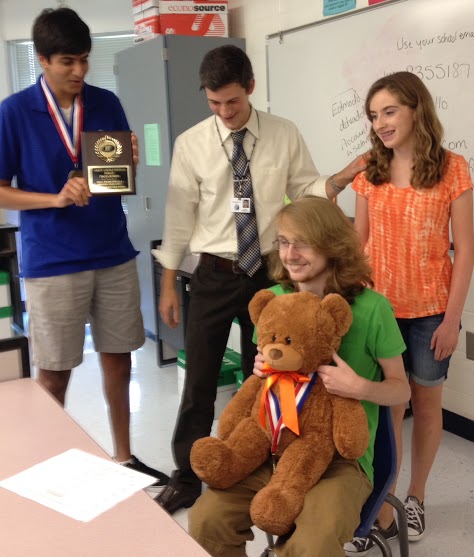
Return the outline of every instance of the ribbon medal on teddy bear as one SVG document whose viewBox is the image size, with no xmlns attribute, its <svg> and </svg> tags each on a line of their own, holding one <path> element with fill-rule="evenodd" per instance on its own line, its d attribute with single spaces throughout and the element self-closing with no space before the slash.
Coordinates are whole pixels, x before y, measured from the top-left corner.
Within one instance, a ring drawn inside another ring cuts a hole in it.
<svg viewBox="0 0 474 557">
<path fill-rule="evenodd" d="M 268 415 L 272 436 L 272 453 L 276 452 L 282 430 L 285 426 L 299 436 L 298 415 L 317 377 L 317 373 L 305 374 L 301 374 L 296 371 L 281 371 L 273 369 L 269 364 L 264 363 L 262 371 L 268 373 L 265 386 L 262 393 L 261 402 L 259 413 L 259 420 L 264 429 L 266 426 L 266 415 Z M 272 390 L 272 386 L 278 383 L 280 390 L 280 401 Z"/>
</svg>

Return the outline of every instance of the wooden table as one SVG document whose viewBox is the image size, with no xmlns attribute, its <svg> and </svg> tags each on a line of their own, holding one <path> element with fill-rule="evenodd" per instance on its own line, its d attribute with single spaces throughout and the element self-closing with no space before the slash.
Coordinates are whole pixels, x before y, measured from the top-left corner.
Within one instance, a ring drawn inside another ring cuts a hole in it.
<svg viewBox="0 0 474 557">
<path fill-rule="evenodd" d="M 151 498 L 143 491 L 139 492 L 88 523 L 77 521 L 0 487 L 0 556 L 5 557 L 105 557 L 208 557 L 208 553 L 203 549 Z M 32 379 L 19 379 L 0 383 L 0 480 L 4 479 L 71 448 L 77 448 L 99 456 L 109 458 L 103 450 L 81 429 L 43 388 Z"/>
</svg>

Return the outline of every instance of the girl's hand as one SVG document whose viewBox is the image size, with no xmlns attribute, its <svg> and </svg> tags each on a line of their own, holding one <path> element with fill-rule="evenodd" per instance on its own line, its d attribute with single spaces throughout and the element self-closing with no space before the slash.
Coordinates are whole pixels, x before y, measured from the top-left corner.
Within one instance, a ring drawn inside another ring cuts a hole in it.
<svg viewBox="0 0 474 557">
<path fill-rule="evenodd" d="M 443 321 L 435 331 L 432 336 L 430 348 L 434 351 L 434 356 L 435 360 L 440 361 L 453 354 L 457 346 L 459 337 L 459 323 L 448 323 Z"/>
</svg>

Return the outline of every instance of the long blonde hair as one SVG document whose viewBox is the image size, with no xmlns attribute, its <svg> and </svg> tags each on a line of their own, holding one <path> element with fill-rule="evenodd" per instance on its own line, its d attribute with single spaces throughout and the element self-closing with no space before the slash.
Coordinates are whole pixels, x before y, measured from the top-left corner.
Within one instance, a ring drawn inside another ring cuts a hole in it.
<svg viewBox="0 0 474 557">
<path fill-rule="evenodd" d="M 370 87 L 365 103 L 365 109 L 368 119 L 372 121 L 370 104 L 375 94 L 385 89 L 397 98 L 400 103 L 413 109 L 415 114 L 414 124 L 415 148 L 411 182 L 412 186 L 419 189 L 431 188 L 443 178 L 446 165 L 446 152 L 442 145 L 443 129 L 436 112 L 432 96 L 421 80 L 415 75 L 409 72 L 403 71 L 388 75 L 378 80 Z M 366 160 L 367 164 L 366 174 L 368 181 L 375 185 L 380 185 L 390 180 L 390 163 L 393 157 L 393 150 L 385 147 L 372 127 L 370 134 L 372 148 Z"/>
<path fill-rule="evenodd" d="M 351 304 L 356 296 L 367 286 L 372 287 L 371 270 L 353 225 L 349 219 L 335 203 L 320 197 L 307 196 L 298 199 L 282 208 L 277 217 L 277 225 L 285 219 L 302 240 L 309 245 L 319 254 L 325 256 L 328 260 L 329 276 L 324 289 L 324 294 L 337 293 L 344 297 Z M 283 265 L 277 252 L 272 252 L 269 263 L 270 277 L 286 287 L 294 286 L 287 271 Z"/>
</svg>

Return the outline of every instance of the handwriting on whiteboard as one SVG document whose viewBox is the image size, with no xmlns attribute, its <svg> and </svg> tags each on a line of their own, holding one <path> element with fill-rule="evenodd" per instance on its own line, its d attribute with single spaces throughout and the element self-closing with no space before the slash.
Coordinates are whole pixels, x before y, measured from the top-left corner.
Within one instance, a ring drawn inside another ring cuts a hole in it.
<svg viewBox="0 0 474 557">
<path fill-rule="evenodd" d="M 434 36 L 411 40 L 402 36 L 397 39 L 397 50 L 404 50 L 419 48 L 421 50 L 430 46 L 445 44 L 453 44 L 459 40 L 474 39 L 474 31 L 456 31 L 453 33 L 445 33 Z"/>
</svg>

